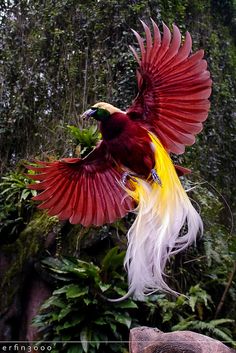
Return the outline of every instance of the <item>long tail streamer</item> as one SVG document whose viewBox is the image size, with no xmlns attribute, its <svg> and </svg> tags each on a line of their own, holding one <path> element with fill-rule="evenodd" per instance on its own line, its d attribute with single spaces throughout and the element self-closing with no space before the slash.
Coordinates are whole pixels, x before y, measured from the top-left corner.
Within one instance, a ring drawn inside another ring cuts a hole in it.
<svg viewBox="0 0 236 353">
<path fill-rule="evenodd" d="M 127 192 L 137 201 L 138 205 L 135 211 L 137 216 L 132 226 L 128 232 L 128 247 L 125 259 L 125 266 L 128 272 L 129 288 L 129 294 L 138 299 L 143 300 L 144 296 L 158 290 L 175 293 L 166 283 L 164 279 L 165 276 L 164 271 L 166 264 L 171 255 L 178 253 L 196 241 L 197 234 L 203 230 L 203 226 L 201 218 L 191 203 L 177 175 L 173 164 L 169 155 L 160 142 L 154 135 L 150 134 L 154 148 L 156 164 L 155 168 L 161 180 L 161 185 L 155 182 L 150 182 L 137 178 L 134 183 L 134 190 Z"/>
</svg>

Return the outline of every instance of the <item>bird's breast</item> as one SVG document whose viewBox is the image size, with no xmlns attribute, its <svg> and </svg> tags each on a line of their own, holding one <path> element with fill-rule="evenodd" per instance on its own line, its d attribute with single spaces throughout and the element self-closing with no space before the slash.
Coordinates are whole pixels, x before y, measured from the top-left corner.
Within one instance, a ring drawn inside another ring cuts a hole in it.
<svg viewBox="0 0 236 353">
<path fill-rule="evenodd" d="M 116 138 L 108 142 L 108 148 L 113 158 L 120 164 L 131 170 L 133 172 L 141 176 L 148 177 L 152 168 L 154 167 L 155 163 L 154 155 L 150 138 L 147 131 L 142 128 L 131 131 L 125 131 Z"/>
</svg>

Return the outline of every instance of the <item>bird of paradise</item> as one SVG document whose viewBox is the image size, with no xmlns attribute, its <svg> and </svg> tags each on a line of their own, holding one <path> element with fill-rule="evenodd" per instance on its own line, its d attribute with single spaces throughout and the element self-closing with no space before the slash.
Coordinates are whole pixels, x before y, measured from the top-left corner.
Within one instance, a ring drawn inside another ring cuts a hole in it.
<svg viewBox="0 0 236 353">
<path fill-rule="evenodd" d="M 202 129 L 202 123 L 206 120 L 210 106 L 209 99 L 212 83 L 207 67 L 203 49 L 191 54 L 192 41 L 188 31 L 182 45 L 181 34 L 177 26 L 173 25 L 173 35 L 164 23 L 162 36 L 157 25 L 152 19 L 153 36 L 148 26 L 141 20 L 145 33 L 145 41 L 137 32 L 133 31 L 139 44 L 139 54 L 134 48 L 130 47 L 138 64 L 137 71 L 138 94 L 126 112 L 106 102 L 99 102 L 93 105 L 82 115 L 87 118 L 94 118 L 99 122 L 102 139 L 92 152 L 84 158 L 67 158 L 52 162 L 37 161 L 38 166 L 27 167 L 39 173 L 29 176 L 39 182 L 28 186 L 41 192 L 33 199 L 41 202 L 39 208 L 48 210 L 49 215 L 58 216 L 60 220 L 68 220 L 73 224 L 79 223 L 86 227 L 91 225 L 100 226 L 106 223 L 111 223 L 131 212 L 136 213 L 136 218 L 127 235 L 128 245 L 125 260 L 125 266 L 128 273 L 129 289 L 127 294 L 123 299 L 131 295 L 139 299 L 157 290 L 173 292 L 165 280 L 164 269 L 170 256 L 181 251 L 196 240 L 197 234 L 203 230 L 201 218 L 191 203 L 179 180 L 179 176 L 188 173 L 188 169 L 173 164 L 169 153 L 183 154 L 186 146 L 192 145 L 195 141 L 195 137 Z M 185 226 L 185 231 L 180 232 Z"/>
</svg>

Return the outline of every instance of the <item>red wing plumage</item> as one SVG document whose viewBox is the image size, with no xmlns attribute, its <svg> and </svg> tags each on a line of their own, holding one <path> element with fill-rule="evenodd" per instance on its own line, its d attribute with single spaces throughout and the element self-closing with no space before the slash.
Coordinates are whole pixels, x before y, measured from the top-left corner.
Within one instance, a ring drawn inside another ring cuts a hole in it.
<svg viewBox="0 0 236 353">
<path fill-rule="evenodd" d="M 154 34 L 153 39 L 150 30 L 146 24 L 142 22 L 145 31 L 146 39 L 146 45 L 144 45 L 144 41 L 138 33 L 133 31 L 139 44 L 140 50 L 140 57 L 134 48 L 130 47 L 139 65 L 137 72 L 137 77 L 139 93 L 127 111 L 131 118 L 138 121 L 158 136 L 165 147 L 168 151 L 178 154 L 184 153 L 185 145 L 192 145 L 195 141 L 195 135 L 202 130 L 202 122 L 206 120 L 210 104 L 208 99 L 210 95 L 212 82 L 207 68 L 207 64 L 203 57 L 204 53 L 203 50 L 198 50 L 195 54 L 191 54 L 192 43 L 190 34 L 187 32 L 183 45 L 181 45 L 181 35 L 177 26 L 173 25 L 173 37 L 167 26 L 163 23 L 163 32 L 162 39 L 157 24 L 152 20 Z"/>
<path fill-rule="evenodd" d="M 33 200 L 41 201 L 39 208 L 48 210 L 48 214 L 52 216 L 56 215 L 61 220 L 69 219 L 70 223 L 75 224 L 80 223 L 85 226 L 94 225 L 99 226 L 105 223 L 112 223 L 117 219 L 122 217 L 134 207 L 133 202 L 118 183 L 121 179 L 122 171 L 114 163 L 107 152 L 102 142 L 99 147 L 95 148 L 85 159 L 73 158 L 69 158 L 53 162 L 46 162 L 36 161 L 38 167 L 32 166 L 27 166 L 27 168 L 40 173 L 35 175 L 27 175 L 31 178 L 41 182 L 28 185 L 32 189 L 41 191 L 41 193 L 33 198 Z"/>
</svg>

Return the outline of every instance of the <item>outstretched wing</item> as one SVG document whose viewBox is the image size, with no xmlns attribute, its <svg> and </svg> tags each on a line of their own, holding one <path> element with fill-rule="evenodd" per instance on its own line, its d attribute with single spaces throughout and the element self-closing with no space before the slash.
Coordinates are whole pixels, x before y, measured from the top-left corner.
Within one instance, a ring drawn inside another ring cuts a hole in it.
<svg viewBox="0 0 236 353">
<path fill-rule="evenodd" d="M 131 118 L 138 121 L 157 135 L 167 150 L 174 153 L 179 154 L 183 153 L 185 149 L 185 145 L 192 145 L 195 141 L 195 135 L 202 130 L 202 123 L 207 117 L 210 104 L 208 100 L 211 92 L 211 81 L 206 62 L 203 58 L 204 53 L 203 50 L 198 50 L 195 54 L 191 54 L 192 43 L 190 34 L 187 32 L 183 45 L 181 45 L 181 34 L 177 26 L 173 25 L 173 37 L 167 26 L 163 23 L 163 34 L 161 39 L 160 32 L 156 23 L 152 21 L 154 34 L 153 39 L 150 30 L 146 24 L 141 21 L 145 31 L 146 39 L 146 46 L 144 40 L 137 32 L 133 31 L 137 39 L 140 49 L 140 57 L 134 48 L 130 47 L 139 65 L 137 70 L 138 94 L 127 112 Z"/>
<path fill-rule="evenodd" d="M 69 219 L 70 223 L 75 224 L 79 223 L 85 226 L 94 225 L 99 226 L 105 223 L 112 223 L 117 219 L 122 217 L 134 207 L 133 203 L 131 199 L 122 188 L 119 183 L 121 178 L 122 172 L 112 159 L 108 153 L 105 145 L 102 142 L 99 147 L 95 148 L 85 159 L 73 158 L 69 158 L 49 163 L 37 161 L 38 167 L 32 166 L 27 166 L 27 168 L 40 173 L 35 175 L 27 175 L 31 178 L 40 182 L 27 186 L 32 189 L 42 191 L 42 192 L 32 199 L 34 200 L 41 201 L 39 208 L 48 210 L 48 214 L 52 216 L 55 215 L 61 220 Z"/>
</svg>

